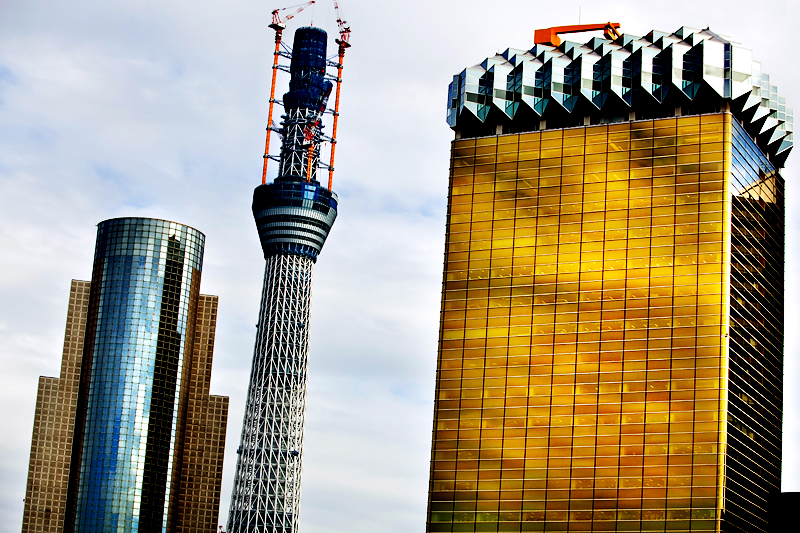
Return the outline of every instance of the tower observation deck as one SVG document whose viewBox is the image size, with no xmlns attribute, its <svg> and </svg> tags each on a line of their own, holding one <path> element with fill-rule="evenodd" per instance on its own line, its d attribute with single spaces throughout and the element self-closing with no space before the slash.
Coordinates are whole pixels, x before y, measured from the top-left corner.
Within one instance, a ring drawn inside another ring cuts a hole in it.
<svg viewBox="0 0 800 533">
<path fill-rule="evenodd" d="M 252 208 L 266 263 L 254 353 L 227 529 L 228 533 L 288 533 L 297 531 L 299 508 L 309 341 L 309 325 L 313 266 L 337 217 L 337 195 L 318 181 L 320 149 L 323 140 L 321 120 L 333 85 L 326 75 L 327 33 L 319 28 L 307 27 L 296 30 L 291 54 L 289 91 L 283 95 L 284 114 L 279 132 L 283 138 L 278 175 L 274 182 L 258 186 L 254 192 Z M 276 66 L 281 30 L 276 30 Z"/>
</svg>

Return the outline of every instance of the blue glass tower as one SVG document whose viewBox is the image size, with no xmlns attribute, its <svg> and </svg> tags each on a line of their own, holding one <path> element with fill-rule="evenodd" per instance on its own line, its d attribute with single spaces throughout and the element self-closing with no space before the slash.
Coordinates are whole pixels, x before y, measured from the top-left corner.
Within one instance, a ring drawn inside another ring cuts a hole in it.
<svg viewBox="0 0 800 533">
<path fill-rule="evenodd" d="M 282 98 L 285 109 L 281 130 L 283 140 L 278 176 L 273 183 L 261 185 L 255 189 L 252 207 L 266 262 L 258 328 L 228 523 L 228 533 L 288 533 L 297 531 L 300 500 L 300 484 L 306 392 L 312 269 L 337 215 L 337 195 L 318 183 L 319 147 L 323 139 L 321 121 L 333 84 L 325 77 L 327 33 L 317 28 L 307 27 L 296 30 L 292 51 L 290 89 Z"/>
<path fill-rule="evenodd" d="M 65 527 L 65 531 L 84 532 L 112 531 L 125 532 L 174 531 L 191 361 L 194 321 L 198 299 L 205 236 L 195 229 L 169 221 L 123 217 L 99 223 L 83 354 Z"/>
</svg>

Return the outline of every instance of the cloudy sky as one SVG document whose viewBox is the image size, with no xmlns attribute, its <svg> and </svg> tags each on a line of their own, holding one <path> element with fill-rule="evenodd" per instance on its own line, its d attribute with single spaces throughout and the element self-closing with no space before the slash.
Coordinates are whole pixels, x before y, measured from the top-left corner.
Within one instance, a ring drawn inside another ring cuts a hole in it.
<svg viewBox="0 0 800 533">
<path fill-rule="evenodd" d="M 272 0 L 183 1 L 0 0 L 0 403 L 3 423 L 0 435 L 0 532 L 19 532 L 38 375 L 58 376 L 70 278 L 89 280 L 97 221 L 120 216 L 160 217 L 192 225 L 207 234 L 202 292 L 221 296 L 211 392 L 231 396 L 220 520 L 226 520 L 259 305 L 263 260 L 250 210 L 252 190 L 259 182 L 274 32 L 268 29 Z M 535 28 L 576 23 L 581 4 L 583 22 L 619 21 L 627 33 L 709 27 L 750 47 L 791 107 L 800 108 L 800 71 L 796 68 L 798 1 L 651 1 L 561 2 L 441 0 L 436 2 L 341 0 L 354 34 L 347 57 L 334 188 L 341 197 L 340 217 L 315 268 L 310 374 L 301 524 L 302 532 L 424 532 L 445 216 L 450 131 L 445 122 L 446 89 L 452 75 L 507 47 L 530 48 Z M 796 188 L 800 154 L 794 154 L 787 168 L 787 351 L 783 489 L 800 491 L 800 387 L 798 320 L 800 293 L 800 195 Z M 292 22 L 336 29 L 329 0 L 320 1 Z"/>
</svg>

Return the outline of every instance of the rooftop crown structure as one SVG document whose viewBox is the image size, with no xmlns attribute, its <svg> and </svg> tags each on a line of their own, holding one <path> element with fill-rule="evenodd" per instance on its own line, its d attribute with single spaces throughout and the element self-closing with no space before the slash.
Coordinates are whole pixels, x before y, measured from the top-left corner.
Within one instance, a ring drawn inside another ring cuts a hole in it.
<svg viewBox="0 0 800 533">
<path fill-rule="evenodd" d="M 566 41 L 557 46 L 537 44 L 529 50 L 509 49 L 455 75 L 449 88 L 447 121 L 451 127 L 465 137 L 672 116 L 703 113 L 729 108 L 776 165 L 782 166 L 792 147 L 793 114 L 754 58 L 751 51 L 709 29 L 699 30 L 684 27 L 671 34 L 653 30 L 643 37 L 624 34 L 614 40 L 594 38 L 583 44 Z"/>
<path fill-rule="evenodd" d="M 282 138 L 278 175 L 273 183 L 266 183 L 266 161 L 273 156 L 265 153 L 264 183 L 255 189 L 252 207 L 266 263 L 256 342 L 228 524 L 228 533 L 289 533 L 297 531 L 298 524 L 309 340 L 312 269 L 337 216 L 337 195 L 330 190 L 331 178 L 326 189 L 318 180 L 320 149 L 323 139 L 335 144 L 335 124 L 333 138 L 322 135 L 322 120 L 333 85 L 332 80 L 337 83 L 337 108 L 344 50 L 348 45 L 346 27 L 339 41 L 339 63 L 331 63 L 326 57 L 327 33 L 319 28 L 305 27 L 296 30 L 291 55 L 289 91 L 282 96 L 285 112 L 279 132 Z M 276 71 L 279 52 L 281 33 L 284 27 L 276 12 L 273 27 L 276 31 Z M 328 78 L 325 68 L 330 65 L 337 67 L 340 74 L 335 78 Z M 332 163 L 326 167 L 332 172 Z"/>
</svg>

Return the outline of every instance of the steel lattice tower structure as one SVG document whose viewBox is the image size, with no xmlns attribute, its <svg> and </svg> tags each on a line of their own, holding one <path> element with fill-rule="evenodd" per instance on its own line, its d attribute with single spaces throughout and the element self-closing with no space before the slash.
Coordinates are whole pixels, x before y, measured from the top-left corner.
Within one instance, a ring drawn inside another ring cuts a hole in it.
<svg viewBox="0 0 800 533">
<path fill-rule="evenodd" d="M 313 266 L 337 215 L 337 195 L 318 182 L 320 147 L 323 140 L 321 120 L 333 85 L 326 75 L 327 33 L 319 28 L 307 27 L 296 30 L 291 56 L 289 91 L 282 96 L 285 112 L 279 132 L 283 138 L 278 176 L 273 183 L 263 184 L 255 189 L 252 207 L 266 262 L 257 334 L 227 529 L 229 533 L 288 533 L 297 531 L 299 507 L 308 357 L 308 334 Z M 281 26 L 276 37 L 276 69 Z"/>
</svg>

